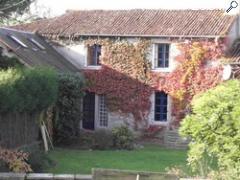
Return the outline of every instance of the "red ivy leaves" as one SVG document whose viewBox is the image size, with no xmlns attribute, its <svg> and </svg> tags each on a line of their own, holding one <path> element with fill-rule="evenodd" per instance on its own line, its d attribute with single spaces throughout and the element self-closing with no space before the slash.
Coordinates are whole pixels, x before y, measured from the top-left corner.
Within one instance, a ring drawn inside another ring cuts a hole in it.
<svg viewBox="0 0 240 180">
<path fill-rule="evenodd" d="M 152 88 L 145 84 L 124 74 L 117 71 L 106 66 L 103 66 L 101 70 L 85 70 L 85 77 L 93 84 L 88 87 L 88 91 L 97 93 L 98 94 L 103 94 L 107 96 L 108 103 L 110 110 L 115 111 L 121 110 L 121 112 L 126 113 L 132 113 L 134 116 L 136 121 L 141 120 L 147 116 L 150 108 L 150 100 L 149 98 L 152 92 Z"/>
<path fill-rule="evenodd" d="M 146 119 L 151 107 L 150 96 L 155 90 L 164 91 L 173 97 L 173 115 L 175 115 L 177 120 L 180 120 L 185 114 L 186 107 L 190 102 L 193 96 L 208 89 L 217 85 L 221 80 L 222 67 L 219 62 L 214 66 L 208 66 L 208 62 L 217 62 L 223 53 L 224 45 L 220 42 L 216 43 L 211 41 L 181 43 L 179 47 L 181 54 L 175 59 L 179 64 L 173 72 L 169 73 L 152 73 L 146 57 L 149 42 L 140 41 L 140 43 L 136 45 L 129 44 L 126 42 L 112 42 L 104 43 L 105 47 L 104 56 L 102 59 L 103 66 L 101 70 L 86 70 L 84 71 L 86 78 L 92 83 L 88 88 L 89 91 L 106 95 L 110 110 L 115 111 L 120 111 L 124 113 L 132 113 L 137 121 Z"/>
</svg>

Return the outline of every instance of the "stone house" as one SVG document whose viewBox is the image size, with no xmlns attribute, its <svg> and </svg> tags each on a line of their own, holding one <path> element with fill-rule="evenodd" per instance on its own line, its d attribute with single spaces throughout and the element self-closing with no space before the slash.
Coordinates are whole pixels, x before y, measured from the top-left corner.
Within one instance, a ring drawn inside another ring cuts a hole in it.
<svg viewBox="0 0 240 180">
<path fill-rule="evenodd" d="M 90 71 L 101 71 L 103 64 L 101 61 L 105 54 L 103 45 L 96 42 L 90 45 L 86 45 L 85 40 L 92 39 L 110 39 L 114 41 L 126 41 L 133 44 L 143 39 L 150 42 L 147 58 L 151 68 L 151 73 L 162 74 L 168 74 L 174 71 L 177 66 L 176 57 L 181 53 L 178 48 L 178 44 L 190 41 L 210 41 L 216 44 L 223 43 L 226 51 L 240 35 L 239 24 L 239 19 L 237 15 L 229 15 L 221 10 L 143 10 L 137 9 L 135 10 L 91 10 L 69 11 L 58 17 L 40 20 L 27 24 L 18 25 L 12 28 L 27 31 L 36 32 L 47 39 L 51 43 L 53 47 L 81 71 L 87 70 Z M 133 128 L 135 119 L 131 113 L 123 113 L 120 111 L 109 111 L 105 94 L 94 92 L 88 92 L 83 102 L 84 118 L 81 124 L 81 128 L 93 130 L 100 128 L 112 128 L 123 124 L 127 124 Z M 175 119 L 172 109 L 173 108 L 171 95 L 163 91 L 153 91 L 150 100 L 151 104 L 147 118 L 146 126 L 158 126 L 170 128 Z"/>
</svg>

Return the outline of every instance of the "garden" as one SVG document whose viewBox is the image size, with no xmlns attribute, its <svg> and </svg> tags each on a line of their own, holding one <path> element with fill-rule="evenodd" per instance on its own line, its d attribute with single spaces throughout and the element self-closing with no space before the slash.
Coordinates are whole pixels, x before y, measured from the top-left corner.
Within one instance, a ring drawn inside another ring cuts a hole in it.
<svg viewBox="0 0 240 180">
<path fill-rule="evenodd" d="M 42 148 L 36 147 L 23 147 L 14 150 L 0 148 L 0 171 L 27 172 L 77 173 L 90 173 L 92 168 L 113 168 L 127 170 L 152 171 L 170 173 L 181 177 L 192 176 L 199 176 L 204 178 L 221 179 L 238 179 L 240 175 L 240 132 L 239 128 L 240 98 L 240 80 L 230 80 L 226 82 L 219 82 L 219 75 L 206 84 L 199 84 L 199 79 L 206 77 L 209 72 L 205 73 L 204 77 L 199 77 L 208 51 L 208 45 L 199 43 L 189 44 L 191 51 L 187 49 L 185 55 L 189 60 L 181 65 L 171 74 L 166 77 L 172 83 L 176 80 L 175 73 L 183 74 L 183 80 L 175 83 L 174 87 L 180 85 L 182 89 L 172 88 L 178 90 L 170 92 L 178 99 L 178 108 L 188 107 L 185 118 L 181 121 L 180 134 L 184 137 L 191 139 L 188 152 L 165 149 L 156 145 L 147 145 L 136 143 L 134 134 L 128 127 L 123 126 L 109 130 L 99 130 L 92 132 L 79 131 L 79 126 L 81 119 L 81 103 L 85 90 L 94 91 L 94 82 L 98 74 L 88 72 L 84 73 L 93 82 L 85 82 L 81 74 L 59 73 L 50 67 L 25 68 L 14 59 L 6 61 L 6 57 L 0 57 L 1 62 L 0 81 L 0 111 L 1 117 L 26 117 L 34 114 L 37 118 L 29 118 L 39 127 L 45 126 L 48 137 L 48 144 L 50 148 L 53 143 L 55 147 L 48 153 L 44 152 Z M 131 109 L 124 109 L 121 103 L 117 105 L 110 93 L 109 101 L 113 104 L 119 108 L 124 112 Z M 147 107 L 142 103 L 144 114 L 135 113 L 135 118 L 145 116 Z M 27 123 L 23 123 L 24 135 L 28 137 Z M 2 135 L 2 144 L 9 137 Z M 98 73 L 108 73 L 107 68 Z M 162 84 L 157 84 L 158 88 L 163 89 Z M 42 141 L 42 137 L 36 136 L 38 140 Z M 123 78 L 118 78 L 121 82 Z"/>
</svg>

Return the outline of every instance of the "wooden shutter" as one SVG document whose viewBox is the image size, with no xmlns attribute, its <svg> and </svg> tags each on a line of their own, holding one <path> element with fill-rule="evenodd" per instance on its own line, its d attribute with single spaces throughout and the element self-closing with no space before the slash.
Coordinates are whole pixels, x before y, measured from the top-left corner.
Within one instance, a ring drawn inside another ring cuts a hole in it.
<svg viewBox="0 0 240 180">
<path fill-rule="evenodd" d="M 93 46 L 88 46 L 87 49 L 87 65 L 94 65 L 93 59 L 94 57 L 93 58 L 94 54 L 94 50 Z"/>
</svg>

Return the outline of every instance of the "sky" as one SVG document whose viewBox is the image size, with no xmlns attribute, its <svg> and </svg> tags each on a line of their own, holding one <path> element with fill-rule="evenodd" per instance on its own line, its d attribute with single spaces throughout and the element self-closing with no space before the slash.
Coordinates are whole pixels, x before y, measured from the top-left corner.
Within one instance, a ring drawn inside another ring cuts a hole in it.
<svg viewBox="0 0 240 180">
<path fill-rule="evenodd" d="M 225 9 L 225 10 L 229 8 L 232 0 L 38 0 L 37 3 L 38 7 L 43 7 L 39 9 L 49 9 L 52 16 L 63 14 L 66 10 L 71 9 L 75 10 L 79 9 L 83 10 L 88 9 L 130 9 L 182 9 Z M 239 6 L 231 10 L 230 13 L 235 14 L 233 13 L 239 12 L 240 0 L 237 0 Z"/>
</svg>

